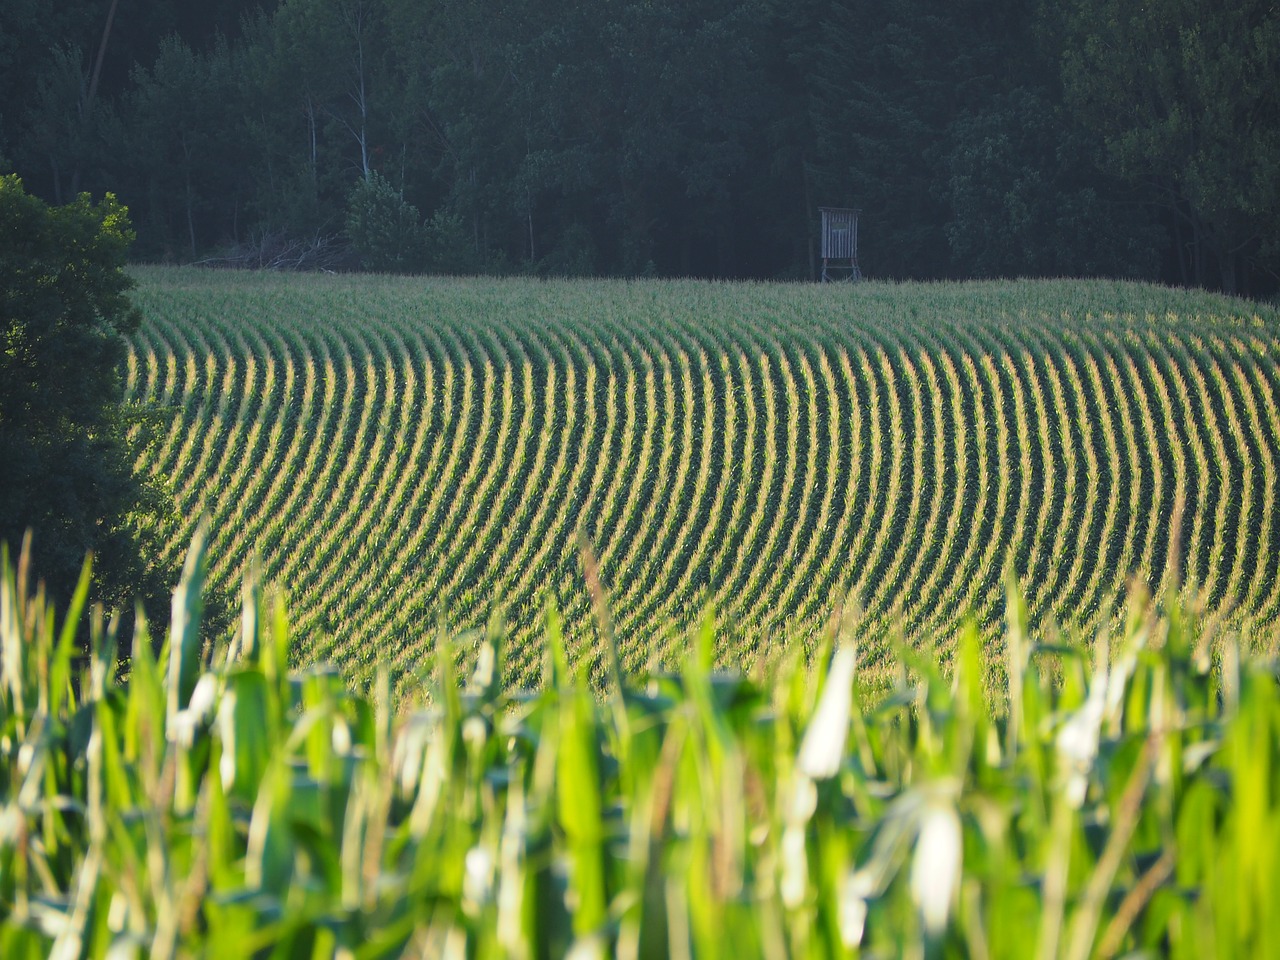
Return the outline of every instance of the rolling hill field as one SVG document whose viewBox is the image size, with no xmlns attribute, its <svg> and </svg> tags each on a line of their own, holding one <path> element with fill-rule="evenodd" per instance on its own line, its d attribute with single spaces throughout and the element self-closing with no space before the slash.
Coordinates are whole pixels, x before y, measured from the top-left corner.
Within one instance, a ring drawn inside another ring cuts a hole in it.
<svg viewBox="0 0 1280 960">
<path fill-rule="evenodd" d="M 1190 583 L 1210 610 L 1265 638 L 1280 611 L 1280 521 L 1276 509 L 1280 443 L 1280 317 L 1274 309 L 1206 294 L 1097 281 L 844 286 L 300 276 L 138 268 L 136 299 L 146 319 L 131 345 L 129 395 L 162 405 L 170 424 L 141 466 L 171 478 L 181 519 L 168 540 L 178 558 L 202 512 L 210 519 L 213 586 L 235 593 L 246 561 L 257 551 L 265 577 L 287 589 L 302 660 L 331 659 L 358 680 L 378 661 L 407 672 L 424 663 L 438 626 L 477 628 L 500 606 L 511 632 L 511 669 L 518 682 L 536 683 L 545 599 L 554 595 L 579 653 L 593 649 L 596 631 L 579 559 L 578 531 L 594 546 L 626 666 L 669 660 L 683 645 L 687 625 L 714 611 L 723 661 L 752 662 L 775 636 L 813 637 L 846 595 L 862 605 L 868 637 L 945 638 L 968 612 L 992 632 L 1002 616 L 1006 562 L 1021 580 L 1032 619 L 1090 626 L 1115 606 L 1133 576 L 1155 591 Z"/>
</svg>

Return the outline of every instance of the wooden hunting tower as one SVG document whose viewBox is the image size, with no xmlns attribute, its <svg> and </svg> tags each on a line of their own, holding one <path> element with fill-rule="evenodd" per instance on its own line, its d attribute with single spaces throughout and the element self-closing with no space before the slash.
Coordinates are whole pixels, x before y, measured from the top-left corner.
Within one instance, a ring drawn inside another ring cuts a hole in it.
<svg viewBox="0 0 1280 960">
<path fill-rule="evenodd" d="M 820 207 L 821 221 L 821 251 L 822 263 L 821 282 L 827 282 L 838 279 L 858 282 L 862 278 L 857 257 L 857 231 L 859 210 L 850 208 Z"/>
</svg>

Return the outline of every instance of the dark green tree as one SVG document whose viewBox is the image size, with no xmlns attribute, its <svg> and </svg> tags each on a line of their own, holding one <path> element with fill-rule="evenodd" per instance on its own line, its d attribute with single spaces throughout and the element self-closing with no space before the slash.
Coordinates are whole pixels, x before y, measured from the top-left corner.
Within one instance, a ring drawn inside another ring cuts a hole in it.
<svg viewBox="0 0 1280 960">
<path fill-rule="evenodd" d="M 364 268 L 374 271 L 396 273 L 417 271 L 423 268 L 425 260 L 425 242 L 423 226 L 419 212 L 385 177 L 374 171 L 358 182 L 349 199 L 346 224 L 346 233 Z"/>
<path fill-rule="evenodd" d="M 946 231 L 956 269 L 967 276 L 1115 276 L 1149 278 L 1155 275 L 1162 235 L 1146 209 L 1126 196 L 1121 184 L 1099 174 L 1091 160 L 1095 152 L 1087 135 L 1064 120 L 1048 93 L 1027 87 L 992 97 L 979 110 L 957 118 L 949 127 L 949 152 L 946 158 L 947 193 L 951 214 Z"/>
<path fill-rule="evenodd" d="M 543 47 L 542 30 L 569 31 L 576 16 L 573 5 L 538 25 L 537 2 L 507 5 L 499 12 L 479 0 L 451 0 L 426 5 L 408 0 L 389 0 L 389 34 L 405 98 L 400 110 L 402 143 L 407 145 L 404 183 L 420 209 L 437 211 L 461 220 L 473 260 L 531 259 L 525 239 L 541 222 L 530 206 L 532 180 L 524 159 L 543 145 L 547 114 L 560 105 L 537 100 L 532 88 L 549 81 L 547 59 L 537 55 Z M 574 60 L 591 59 L 588 49 L 580 49 Z"/>
<path fill-rule="evenodd" d="M 241 42 L 232 48 L 230 62 L 240 85 L 241 168 L 248 173 L 247 219 L 266 243 L 328 240 L 342 232 L 349 198 L 356 183 L 378 170 L 399 185 L 407 182 L 403 169 L 396 169 L 408 152 L 396 138 L 397 117 L 402 116 L 400 78 L 389 78 L 388 51 L 392 48 L 384 26 L 385 3 L 380 0 L 289 0 L 246 21 Z"/>
<path fill-rule="evenodd" d="M 207 247 L 233 240 L 237 208 L 245 202 L 246 180 L 240 146 L 244 138 L 239 99 L 231 57 L 225 43 L 216 44 L 208 53 L 197 52 L 173 34 L 164 40 L 152 67 L 135 69 L 132 87 L 106 125 L 118 182 L 131 188 L 133 208 L 151 239 L 142 254 L 167 260 L 194 260 Z"/>
<path fill-rule="evenodd" d="M 233 37 L 243 12 L 261 5 L 257 0 L 207 0 L 198 4 L 161 4 L 135 0 L 8 0 L 0 8 L 0 149 L 14 160 L 28 190 L 57 204 L 73 198 L 82 190 L 96 191 L 115 180 L 103 168 L 114 160 L 113 145 L 104 144 L 99 131 L 104 106 L 130 87 L 135 65 L 152 63 L 163 39 L 175 33 L 196 50 L 211 48 L 218 36 Z"/>
<path fill-rule="evenodd" d="M 1271 0 L 1246 0 L 1225 4 L 1206 4 L 1197 0 L 1166 0 L 1136 4 L 1117 4 L 1108 0 L 1075 0 L 1049 8 L 1047 25 L 1060 42 L 1064 94 L 1081 125 L 1096 132 L 1105 144 L 1107 164 L 1119 176 L 1148 185 L 1167 211 L 1185 256 L 1187 280 L 1201 285 L 1216 279 L 1228 293 L 1247 285 L 1241 272 L 1252 268 L 1280 272 L 1280 32 L 1280 7 Z"/>
<path fill-rule="evenodd" d="M 51 207 L 27 193 L 17 175 L 0 176 L 0 538 L 16 549 L 28 528 L 33 531 L 35 566 L 55 596 L 69 597 L 87 552 L 95 553 L 95 598 L 116 609 L 130 609 L 132 599 L 154 600 L 165 596 L 163 577 L 148 561 L 166 515 L 166 499 L 157 486 L 133 473 L 143 413 L 123 403 L 124 335 L 136 327 L 140 316 L 127 297 L 132 282 L 122 269 L 132 235 L 126 210 L 110 195 L 96 205 L 85 195 L 63 207 Z"/>
<path fill-rule="evenodd" d="M 812 45 L 796 54 L 811 66 L 806 77 L 816 146 L 808 159 L 812 195 L 816 204 L 859 206 L 862 210 L 861 268 L 870 276 L 943 278 L 965 270 L 953 264 L 945 230 L 949 214 L 946 192 L 946 159 L 950 124 L 967 112 L 975 110 L 1021 68 L 1020 60 L 1010 57 L 1001 37 L 1021 28 L 1017 0 L 983 3 L 972 0 L 852 0 L 841 4 L 816 4 L 813 14 L 820 27 Z"/>
</svg>

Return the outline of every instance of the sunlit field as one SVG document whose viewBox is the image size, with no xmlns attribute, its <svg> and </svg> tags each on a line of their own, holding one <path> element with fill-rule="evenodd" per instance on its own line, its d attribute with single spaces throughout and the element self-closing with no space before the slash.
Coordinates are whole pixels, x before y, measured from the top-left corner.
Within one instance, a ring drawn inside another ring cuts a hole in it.
<svg viewBox="0 0 1280 960">
<path fill-rule="evenodd" d="M 202 514 L 210 519 L 211 586 L 235 596 L 245 564 L 256 551 L 264 578 L 285 587 L 298 628 L 295 662 L 333 661 L 358 682 L 386 662 L 400 678 L 428 661 L 438 629 L 481 629 L 497 611 L 510 629 L 510 680 L 520 686 L 537 682 L 543 612 L 554 598 L 576 651 L 600 664 L 601 641 L 582 577 L 579 542 L 595 550 L 625 671 L 680 659 L 690 627 L 714 616 L 717 662 L 752 664 L 782 638 L 808 646 L 845 598 L 862 607 L 867 671 L 890 670 L 892 642 L 946 639 L 971 614 L 989 642 L 1001 623 L 1006 565 L 1023 587 L 1032 624 L 1098 626 L 1137 578 L 1156 594 L 1184 584 L 1213 622 L 1230 622 L 1265 640 L 1280 609 L 1280 519 L 1276 515 L 1280 433 L 1280 319 L 1274 309 L 1207 294 L 1108 281 L 849 286 L 297 276 L 150 268 L 136 270 L 145 323 L 132 342 L 129 395 L 161 405 L 169 424 L 140 466 L 170 478 L 182 518 L 167 538 L 176 561 Z"/>
<path fill-rule="evenodd" d="M 1275 953 L 1280 839 L 1280 669 L 1277 665 L 1277 315 L 1243 302 L 1137 286 L 1073 283 L 842 287 L 302 277 L 138 270 L 145 323 L 130 354 L 130 397 L 155 404 L 165 428 L 139 466 L 169 477 L 179 508 L 165 560 L 186 560 L 166 638 L 86 610 L 88 572 L 67 611 L 47 604 L 25 560 L 0 555 L 0 950 L 4 956 L 628 957 L 1257 957 Z M 236 597 L 230 626 L 204 620 L 205 599 Z"/>
</svg>

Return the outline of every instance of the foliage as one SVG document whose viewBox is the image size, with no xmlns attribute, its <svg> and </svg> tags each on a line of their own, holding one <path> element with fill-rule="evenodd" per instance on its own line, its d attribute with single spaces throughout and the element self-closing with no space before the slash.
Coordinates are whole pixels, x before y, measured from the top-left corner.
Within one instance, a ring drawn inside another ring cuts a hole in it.
<svg viewBox="0 0 1280 960">
<path fill-rule="evenodd" d="M 111 189 L 125 197 L 136 214 L 145 208 L 146 178 L 130 167 L 122 179 L 118 171 L 133 159 L 121 157 L 105 122 L 122 95 L 131 90 L 135 66 L 155 63 L 163 42 L 180 42 L 201 53 L 215 44 L 217 37 L 236 39 L 242 15 L 262 5 L 258 0 L 210 0 L 197 4 L 138 4 L 113 0 L 64 0 L 55 5 L 39 0 L 9 0 L 0 9 L 0 112 L 5 122 L 0 128 L 0 152 L 11 156 L 30 191 L 57 204 L 74 199 L 79 191 Z M 168 151 L 170 144 L 154 139 L 149 146 Z M 139 227 L 149 235 L 152 223 L 146 219 Z M 234 137 L 233 130 L 210 136 Z M 143 246 L 153 246 L 149 236 Z"/>
<path fill-rule="evenodd" d="M 1209 646 L 1190 612 L 1174 602 L 1159 615 L 1136 599 L 1124 627 L 1088 643 L 1030 634 L 1013 587 L 999 663 L 986 661 L 972 626 L 954 635 L 946 674 L 926 652 L 903 649 L 894 688 L 878 702 L 868 697 L 858 671 L 864 625 L 845 615 L 809 659 L 784 646 L 755 674 L 710 670 L 714 630 L 696 631 L 679 673 L 629 677 L 607 670 L 594 694 L 553 609 L 545 614 L 542 686 L 515 696 L 504 693 L 501 625 L 471 639 L 440 634 L 421 696 L 392 708 L 384 675 L 372 694 L 352 693 L 331 668 L 287 669 L 291 634 L 282 604 L 248 578 L 237 637 L 202 655 L 199 628 L 205 541 L 198 534 L 174 599 L 173 629 L 158 661 L 140 624 L 126 685 L 116 677 L 116 630 L 97 623 L 90 664 L 73 672 L 68 639 L 84 609 L 80 590 L 59 634 L 54 610 L 5 561 L 0 569 L 0 865 L 0 942 L 6 956 L 352 955 L 749 956 L 829 957 L 844 954 L 1078 958 L 1140 952 L 1176 957 L 1257 957 L 1280 937 L 1273 897 L 1280 867 L 1280 685 L 1275 662 L 1243 657 L 1234 634 Z M 457 671 L 458 642 L 479 645 L 476 670 L 465 683 Z"/>
<path fill-rule="evenodd" d="M 1089 172 L 1090 147 L 1083 134 L 1063 135 L 1064 122 L 1056 116 L 1052 102 L 1040 91 L 1021 89 L 993 98 L 977 113 L 958 118 L 951 126 L 951 150 L 945 161 L 949 178 L 947 191 L 953 216 L 946 231 L 953 256 L 977 276 L 1104 276 L 1155 277 L 1161 236 L 1139 206 L 1120 204 L 1114 189 Z"/>
<path fill-rule="evenodd" d="M 106 122 L 116 167 L 139 200 L 133 207 L 142 214 L 149 243 L 142 253 L 168 261 L 193 260 L 211 239 L 204 228 L 210 210 L 230 198 L 238 198 L 246 192 L 246 172 L 234 147 L 241 135 L 238 120 L 246 106 L 236 87 L 235 69 L 224 43 L 205 53 L 199 52 L 173 35 L 163 41 L 151 67 L 135 69 L 132 86 L 116 113 Z"/>
<path fill-rule="evenodd" d="M 461 217 L 438 209 L 423 225 L 423 238 L 426 269 L 431 272 L 450 274 L 465 274 L 478 272 L 479 264 L 472 240 L 467 234 L 466 227 Z"/>
<path fill-rule="evenodd" d="M 1119 9 L 1104 0 L 1076 0 L 1056 8 L 1066 99 L 1083 124 L 1103 135 L 1111 167 L 1126 178 L 1149 182 L 1190 229 L 1195 283 L 1205 282 L 1205 252 L 1212 256 L 1224 289 L 1235 293 L 1243 265 L 1265 259 L 1265 246 L 1280 240 L 1280 116 L 1274 92 L 1280 87 L 1280 10 L 1268 0 L 1249 0 L 1210 10 L 1193 0 L 1165 0 Z"/>
<path fill-rule="evenodd" d="M 175 415 L 142 467 L 172 477 L 182 520 L 164 548 L 173 565 L 201 514 L 211 517 L 211 584 L 233 596 L 251 551 L 260 550 L 264 575 L 292 585 L 301 661 L 331 660 L 364 682 L 381 663 L 407 683 L 442 618 L 454 629 L 481 629 L 498 602 L 510 627 L 509 673 L 523 684 L 537 676 L 543 596 L 553 590 L 572 632 L 592 636 L 590 605 L 577 580 L 577 531 L 599 546 L 602 581 L 613 587 L 614 628 L 629 669 L 679 659 L 679 629 L 715 609 L 722 662 L 749 663 L 763 655 L 776 632 L 813 639 L 833 598 L 855 594 L 882 637 L 900 627 L 912 643 L 950 634 L 966 613 L 994 640 L 1003 596 L 1002 570 L 1011 557 L 1036 624 L 1078 616 L 1089 629 L 1104 624 L 1134 576 L 1158 591 L 1189 582 L 1216 615 L 1269 632 L 1280 614 L 1280 516 L 1273 491 L 1280 476 L 1280 313 L 1242 300 L 1134 284 L 1058 282 L 839 286 L 266 275 L 152 268 L 138 273 L 146 322 L 134 337 L 130 397 L 168 402 Z M 865 648 L 865 674 L 890 670 L 890 650 Z"/>
<path fill-rule="evenodd" d="M 346 224 L 346 232 L 363 266 L 367 269 L 379 272 L 411 272 L 420 269 L 425 259 L 425 241 L 423 225 L 417 208 L 405 201 L 402 193 L 376 171 L 357 183 L 349 200 Z"/>
<path fill-rule="evenodd" d="M 938 0 L 890 0 L 886 3 L 859 0 L 833 8 L 808 56 L 807 89 L 814 117 L 815 141 L 810 167 L 817 195 L 840 198 L 835 205 L 861 207 L 864 241 L 860 255 L 866 275 L 880 277 L 943 277 L 949 274 L 947 235 L 939 228 L 945 217 L 945 200 L 939 187 L 946 181 L 941 162 L 950 118 L 982 101 L 989 85 L 988 72 L 975 68 L 981 54 L 969 43 L 974 4 L 943 3 Z"/>
<path fill-rule="evenodd" d="M 812 279 L 819 205 L 855 205 L 863 210 L 863 272 L 879 278 L 938 278 L 1078 272 L 1227 286 L 1263 297 L 1280 285 L 1280 242 L 1275 235 L 1275 12 L 1260 0 L 1205 16 L 1188 0 L 1164 0 L 1114 18 L 1096 0 L 1060 5 L 1024 0 L 791 0 L 619 0 L 570 3 L 532 0 L 495 11 L 480 0 L 278 0 L 233 0 L 123 12 L 101 42 L 111 0 L 76 0 L 58 6 L 11 0 L 0 15 L 0 149 L 46 198 L 111 189 L 134 210 L 144 258 L 327 267 L 353 192 L 376 172 L 430 223 L 458 224 L 449 243 L 425 256 L 427 271 Z M 314 251 L 324 254 L 276 257 L 270 249 Z"/>
<path fill-rule="evenodd" d="M 157 486 L 133 473 L 134 462 L 145 447 L 144 407 L 124 402 L 122 370 L 127 354 L 125 336 L 135 332 L 141 316 L 127 297 L 132 284 L 122 268 L 131 233 L 125 208 L 110 195 L 95 205 L 85 195 L 65 207 L 51 208 L 26 193 L 16 175 L 0 178 L 0 399 L 0 536 L 18 544 L 28 526 L 34 530 L 36 558 L 54 596 L 65 602 L 74 587 L 86 550 L 98 555 L 95 597 L 116 608 L 131 606 L 135 588 L 148 600 L 166 591 L 142 550 L 154 551 L 155 524 L 169 512 Z"/>
<path fill-rule="evenodd" d="M 391 273 L 429 272 L 457 274 L 475 272 L 478 266 L 471 239 L 467 236 L 463 220 L 440 209 L 424 222 L 416 207 L 380 173 L 374 171 L 353 189 L 347 208 L 346 234 L 363 268 L 376 272 Z"/>
</svg>

